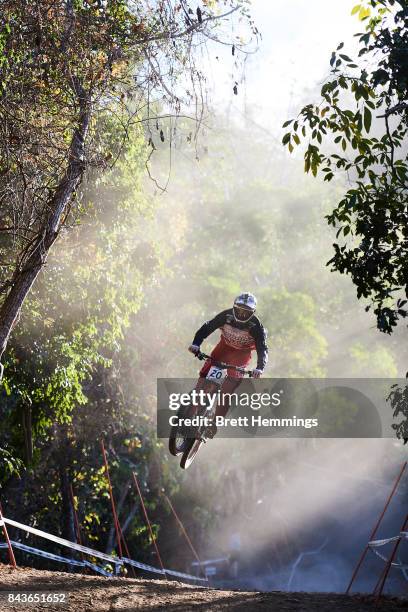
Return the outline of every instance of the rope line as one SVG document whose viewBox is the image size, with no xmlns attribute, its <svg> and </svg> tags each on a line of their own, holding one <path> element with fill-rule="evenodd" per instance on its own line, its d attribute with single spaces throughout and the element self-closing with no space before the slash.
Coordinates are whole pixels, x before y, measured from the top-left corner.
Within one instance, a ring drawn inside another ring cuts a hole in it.
<svg viewBox="0 0 408 612">
<path fill-rule="evenodd" d="M 12 545 L 16 548 L 21 550 L 27 553 L 49 559 L 55 561 L 79 567 L 88 567 L 101 574 L 105 576 L 110 577 L 114 575 L 97 565 L 90 562 L 86 560 L 80 561 L 70 558 L 65 557 L 44 551 L 15 541 L 11 541 Z M 7 543 L 0 543 L 0 548 L 7 548 Z"/>
<path fill-rule="evenodd" d="M 159 568 L 125 557 L 121 559 L 100 552 L 85 546 L 81 545 L 32 527 L 7 518 L 3 516 L 4 523 L 45 539 L 49 540 L 73 550 L 84 553 L 90 556 L 102 559 L 114 565 L 116 570 L 120 566 L 127 564 L 147 572 L 157 573 L 163 575 L 169 575 L 194 581 L 206 582 L 205 579 L 189 574 L 163 568 Z M 110 578 L 113 574 L 94 564 L 86 560 L 77 560 L 65 557 L 26 545 L 20 542 L 10 541 L 13 546 L 26 552 L 47 558 L 55 561 L 62 562 L 81 567 L 88 567 Z M 8 543 L 0 543 L 0 549 L 8 547 Z"/>
</svg>

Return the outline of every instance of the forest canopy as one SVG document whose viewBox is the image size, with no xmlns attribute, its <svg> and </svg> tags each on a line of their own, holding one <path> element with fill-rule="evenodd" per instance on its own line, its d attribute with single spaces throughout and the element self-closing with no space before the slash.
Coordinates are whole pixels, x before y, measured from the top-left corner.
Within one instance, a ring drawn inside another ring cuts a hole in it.
<svg viewBox="0 0 408 612">
<path fill-rule="evenodd" d="M 63 229 L 78 222 L 85 208 L 80 187 L 85 173 L 108 171 L 117 159 L 132 125 L 143 122 L 150 131 L 155 126 L 158 140 L 166 139 L 160 123 L 163 116 L 178 116 L 193 107 L 193 132 L 201 122 L 205 99 L 204 73 L 196 61 L 197 52 L 206 40 L 226 42 L 237 54 L 246 42 L 229 33 L 224 41 L 225 28 L 236 15 L 245 20 L 249 37 L 257 35 L 257 30 L 250 17 L 245 0 L 223 2 L 215 0 L 193 9 L 188 2 L 109 0 L 68 0 L 32 2 L 0 0 L 0 206 L 0 254 L 2 262 L 0 284 L 2 298 L 0 306 L 0 356 L 4 353 L 11 330 L 16 323 L 23 303 L 57 238 Z M 156 137 L 150 136 L 149 143 L 153 148 Z"/>
<path fill-rule="evenodd" d="M 9 516 L 76 540 L 74 509 L 79 519 L 84 543 L 110 553 L 115 550 L 115 533 L 101 451 L 101 439 L 106 447 L 119 517 L 131 554 L 141 561 L 157 564 L 144 518 L 131 490 L 131 472 L 136 471 L 161 549 L 178 569 L 185 570 L 190 557 L 175 545 L 177 535 L 162 494 L 176 501 L 198 547 L 220 550 L 219 530 L 249 516 L 248 526 L 263 523 L 252 518 L 264 515 L 283 540 L 278 565 L 282 568 L 300 552 L 300 540 L 288 540 L 287 517 L 296 505 L 290 503 L 281 516 L 265 514 L 265 484 L 286 497 L 293 474 L 293 456 L 314 460 L 326 469 L 334 456 L 340 473 L 343 446 L 328 446 L 320 457 L 313 439 L 264 445 L 241 467 L 244 446 L 238 441 L 210 455 L 204 469 L 186 475 L 178 473 L 155 429 L 156 381 L 159 377 L 197 376 L 198 363 L 187 350 L 194 330 L 217 312 L 228 307 L 242 289 L 253 288 L 259 300 L 259 314 L 271 336 L 268 374 L 278 377 L 397 377 L 408 358 L 408 344 L 401 342 L 401 330 L 373 339 L 366 318 L 341 278 L 329 283 L 323 267 L 332 230 L 323 221 L 343 189 L 336 181 L 310 184 L 296 163 L 247 116 L 237 126 L 227 113 L 215 113 L 199 139 L 206 85 L 202 65 L 193 61 L 204 42 L 228 42 L 232 63 L 245 45 L 235 32 L 231 35 L 230 19 L 242 17 L 252 38 L 258 36 L 245 2 L 203 1 L 199 6 L 183 2 L 59 1 L 26 3 L 1 1 L 1 116 L 0 229 L 1 281 L 0 336 L 5 368 L 0 397 L 0 481 L 2 505 Z M 352 476 L 365 462 L 359 456 L 349 453 Z M 384 471 L 395 456 L 384 452 Z M 156 186 L 168 183 L 167 189 L 157 197 Z M 336 111 L 319 112 L 319 122 Z M 362 131 L 369 116 L 362 109 Z M 357 101 L 374 112 L 363 96 Z M 169 150 L 173 165 L 169 183 Z"/>
<path fill-rule="evenodd" d="M 389 333 L 408 313 L 408 203 L 407 196 L 408 174 L 408 3 L 404 0 L 370 0 L 354 6 L 352 13 L 358 16 L 364 31 L 357 34 L 359 49 L 357 59 L 349 56 L 342 41 L 330 58 L 331 74 L 321 87 L 320 100 L 304 105 L 296 118 L 285 122 L 284 127 L 290 128 L 283 138 L 283 143 L 292 152 L 296 146 L 305 140 L 304 169 L 315 176 L 321 171 L 325 181 L 331 181 L 338 173 L 344 173 L 351 185 L 327 218 L 328 223 L 337 229 L 336 237 L 343 241 L 334 243 L 334 254 L 328 263 L 331 269 L 350 276 L 357 290 L 357 297 L 368 301 L 366 309 L 373 309 L 379 331 Z"/>
</svg>

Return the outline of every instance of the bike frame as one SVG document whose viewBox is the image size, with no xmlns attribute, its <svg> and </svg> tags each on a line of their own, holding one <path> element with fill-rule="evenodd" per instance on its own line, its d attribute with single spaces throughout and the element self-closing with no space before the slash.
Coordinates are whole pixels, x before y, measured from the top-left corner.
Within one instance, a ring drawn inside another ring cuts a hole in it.
<svg viewBox="0 0 408 612">
<path fill-rule="evenodd" d="M 182 454 L 180 465 L 183 469 L 187 469 L 194 459 L 202 443 L 205 443 L 208 437 L 213 437 L 215 434 L 209 435 L 209 424 L 202 424 L 196 428 L 193 437 L 186 433 L 181 433 L 182 444 L 182 448 L 177 446 L 179 426 L 174 426 L 175 430 L 174 435 L 169 437 L 169 449 L 171 453 L 176 456 Z M 238 366 L 221 362 L 206 354 L 199 351 L 194 355 L 201 360 L 209 360 L 214 366 L 220 370 L 232 370 L 237 371 L 244 375 L 252 376 L 252 371 Z M 228 372 L 226 375 L 221 377 L 220 380 L 206 377 L 202 379 L 203 389 L 209 394 L 217 392 L 228 378 Z M 208 406 L 201 405 L 197 406 L 196 415 L 201 416 L 205 416 L 210 419 L 213 419 L 217 412 L 219 405 L 216 401 L 208 411 Z"/>
<path fill-rule="evenodd" d="M 221 362 L 206 354 L 200 351 L 196 355 L 197 358 L 201 360 L 209 360 L 217 367 L 222 370 L 231 370 L 237 371 L 245 375 L 252 376 L 252 371 L 238 366 Z M 207 378 L 205 378 L 203 382 L 203 387 L 207 393 L 216 393 L 218 389 L 222 388 L 226 378 L 223 378 L 220 382 Z M 206 417 L 213 418 L 215 415 L 218 407 L 218 403 L 212 408 L 211 412 L 206 413 Z M 206 427 L 203 426 L 198 429 L 197 433 L 200 437 L 203 436 L 205 437 Z"/>
<path fill-rule="evenodd" d="M 244 368 L 230 364 L 228 364 L 221 362 L 206 354 L 199 351 L 194 355 L 200 360 L 209 360 L 215 365 L 221 369 L 224 369 L 238 371 L 245 375 L 252 376 L 252 370 L 247 370 Z"/>
</svg>

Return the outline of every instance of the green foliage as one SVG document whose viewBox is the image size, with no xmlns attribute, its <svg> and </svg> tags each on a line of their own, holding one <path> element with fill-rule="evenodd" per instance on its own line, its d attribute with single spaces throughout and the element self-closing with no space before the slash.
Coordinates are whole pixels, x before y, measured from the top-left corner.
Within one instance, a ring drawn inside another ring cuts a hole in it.
<svg viewBox="0 0 408 612">
<path fill-rule="evenodd" d="M 390 403 L 391 407 L 393 410 L 393 415 L 394 419 L 403 417 L 403 420 L 393 424 L 392 427 L 395 430 L 397 438 L 404 440 L 405 445 L 408 441 L 408 385 L 402 386 L 395 384 L 387 399 Z"/>
<path fill-rule="evenodd" d="M 0 464 L 1 468 L 0 475 L 0 489 L 2 483 L 6 482 L 12 475 L 19 475 L 19 471 L 23 466 L 22 461 L 15 457 L 10 451 L 5 448 L 0 447 Z"/>
<path fill-rule="evenodd" d="M 368 310 L 372 307 L 380 330 L 389 333 L 408 312 L 406 307 L 408 294 L 407 211 L 406 187 L 408 176 L 408 167 L 406 149 L 408 130 L 406 97 L 408 90 L 407 54 L 408 44 L 408 17 L 405 1 L 372 1 L 356 6 L 353 10 L 366 25 L 365 33 L 357 34 L 360 45 L 358 64 L 342 52 L 342 42 L 331 56 L 331 78 L 321 87 L 321 101 L 317 104 L 307 104 L 300 112 L 297 118 L 286 122 L 283 127 L 291 127 L 281 141 L 291 150 L 307 137 L 305 155 L 305 172 L 310 172 L 315 176 L 321 171 L 325 181 L 331 181 L 339 171 L 345 171 L 353 183 L 327 218 L 328 223 L 337 229 L 337 238 L 343 237 L 343 242 L 334 244 L 334 255 L 328 263 L 332 269 L 350 276 L 357 289 L 357 297 L 369 300 Z M 324 141 L 337 145 L 336 152 L 325 152 L 321 146 Z M 382 119 L 383 128 L 377 119 Z"/>
<path fill-rule="evenodd" d="M 290 292 L 286 290 L 278 292 L 273 291 L 261 292 L 260 296 L 262 301 L 269 305 L 265 318 L 265 323 L 270 336 L 270 356 L 275 376 L 296 377 L 324 377 L 325 371 L 322 364 L 327 354 L 327 341 L 319 331 L 316 319 L 316 304 L 311 296 L 297 292 Z"/>
<path fill-rule="evenodd" d="M 321 184 L 310 184 L 272 143 L 265 143 L 264 134 L 235 128 L 227 139 L 219 128 L 207 153 L 199 147 L 200 165 L 195 162 L 196 150 L 173 151 L 173 178 L 168 191 L 153 202 L 142 179 L 143 141 L 137 129 L 130 137 L 116 170 L 106 177 L 90 176 L 84 193 L 86 213 L 81 224 L 59 242 L 25 308 L 12 340 L 0 413 L 0 441 L 26 462 L 27 426 L 31 417 L 33 454 L 29 470 L 22 466 L 20 480 L 6 478 L 3 496 L 10 515 L 23 520 L 34 520 L 51 531 L 71 537 L 66 483 L 72 483 L 84 543 L 105 550 L 115 546 L 108 488 L 102 461 L 100 438 L 105 440 L 116 502 L 122 526 L 133 512 L 125 534 L 132 556 L 154 564 L 146 526 L 131 480 L 131 471 L 136 470 L 167 564 L 182 570 L 191 559 L 181 546 L 174 546 L 177 527 L 160 495 L 164 488 L 180 513 L 197 548 L 207 550 L 209 529 L 222 522 L 243 488 L 240 479 L 253 484 L 253 466 L 234 480 L 234 469 L 224 467 L 238 465 L 243 447 L 239 439 L 217 458 L 217 443 L 208 458 L 207 469 L 182 474 L 168 454 L 165 441 L 155 437 L 156 379 L 160 376 L 196 376 L 199 365 L 186 350 L 196 328 L 213 314 L 229 305 L 238 290 L 251 289 L 259 296 L 259 315 L 269 330 L 270 362 L 268 376 L 338 375 L 338 345 L 332 336 L 343 324 L 345 310 L 360 324 L 344 285 L 327 282 L 329 275 L 320 264 L 326 254 L 322 218 L 332 197 L 337 197 L 338 188 L 330 183 L 327 199 Z M 168 150 L 159 150 L 152 168 L 159 183 L 165 173 Z M 257 464 L 259 483 L 276 476 L 268 473 L 265 461 Z M 191 154 L 189 172 L 180 172 L 178 162 Z M 364 351 L 369 352 L 370 335 L 359 334 Z M 102 135 L 108 142 L 115 125 L 107 123 Z M 208 341 L 209 348 L 218 341 L 215 333 Z M 334 425 L 339 425 L 342 415 L 335 413 Z M 242 171 L 242 155 L 246 159 L 245 175 Z"/>
<path fill-rule="evenodd" d="M 4 386 L 7 393 L 4 412 L 9 413 L 17 441 L 23 435 L 17 414 L 22 406 L 28 407 L 31 413 L 33 434 L 40 437 L 45 435 L 54 423 L 69 423 L 75 410 L 89 401 L 85 386 L 100 368 L 108 368 L 119 349 L 131 317 L 140 307 L 145 276 L 143 271 L 136 266 L 133 257 L 139 245 L 133 233 L 147 205 L 141 187 L 143 137 L 139 129 L 134 129 L 129 149 L 114 171 L 96 186 L 92 195 L 95 199 L 88 221 L 65 238 L 49 260 L 46 274 L 42 275 L 25 306 L 20 327 L 16 331 L 8 353 Z M 120 199 L 120 190 L 125 190 L 126 198 Z M 112 199 L 119 199 L 116 206 L 112 207 Z"/>
<path fill-rule="evenodd" d="M 134 392 L 125 394 L 126 385 L 133 375 L 119 360 L 128 356 L 125 336 L 132 319 L 141 307 L 146 289 L 160 270 L 161 265 L 155 241 L 147 239 L 140 227 L 153 213 L 152 205 L 143 192 L 142 174 L 144 169 L 145 143 L 140 128 L 134 126 L 129 134 L 130 140 L 114 170 L 101 179 L 97 177 L 88 183 L 85 193 L 87 214 L 83 222 L 61 241 L 49 259 L 46 273 L 41 276 L 25 305 L 20 323 L 9 347 L 1 408 L 0 438 L 11 450 L 0 454 L 2 480 L 5 484 L 7 506 L 11 514 L 24 518 L 25 512 L 52 531 L 73 539 L 68 510 L 70 501 L 67 483 L 72 483 L 84 540 L 92 546 L 115 546 L 114 540 L 109 540 L 111 520 L 108 486 L 102 463 L 100 439 L 105 438 L 115 492 L 127 489 L 131 470 L 143 466 L 146 475 L 152 458 L 165 454 L 163 444 L 150 440 L 153 423 Z M 143 519 L 138 513 L 129 526 L 128 542 L 149 553 Z M 134 496 L 129 492 L 121 509 L 122 524 L 134 505 Z M 9 476 L 19 467 L 24 484 Z M 25 503 L 18 503 L 20 489 L 25 490 Z M 135 422 L 135 409 L 141 418 Z"/>
<path fill-rule="evenodd" d="M 383 346 L 376 346 L 369 348 L 365 347 L 361 342 L 356 342 L 350 348 L 350 355 L 352 359 L 351 366 L 350 376 L 363 378 L 365 377 L 398 378 L 398 369 L 393 355 L 390 350 Z"/>
</svg>

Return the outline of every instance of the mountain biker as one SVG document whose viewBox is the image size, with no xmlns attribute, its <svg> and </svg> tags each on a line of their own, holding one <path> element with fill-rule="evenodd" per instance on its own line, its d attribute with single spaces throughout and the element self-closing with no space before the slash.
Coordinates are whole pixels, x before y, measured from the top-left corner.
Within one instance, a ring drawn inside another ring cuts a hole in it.
<svg viewBox="0 0 408 612">
<path fill-rule="evenodd" d="M 252 377 L 260 378 L 268 361 L 268 350 L 266 342 L 267 333 L 259 320 L 255 315 L 257 304 L 256 297 L 251 293 L 241 293 L 236 297 L 232 308 L 225 310 L 218 314 L 211 320 L 204 323 L 195 334 L 193 341 L 188 350 L 197 356 L 199 352 L 201 343 L 212 333 L 218 329 L 222 330 L 220 340 L 211 353 L 211 357 L 215 360 L 239 367 L 246 368 L 251 359 L 252 350 L 256 350 L 257 356 L 256 368 L 252 369 Z M 227 393 L 232 393 L 240 383 L 244 373 L 231 369 L 227 369 L 228 376 L 224 382 L 222 389 Z M 211 366 L 211 360 L 207 359 L 199 373 L 200 378 L 196 388 L 200 389 Z M 216 414 L 225 416 L 229 408 L 228 401 L 217 407 Z"/>
<path fill-rule="evenodd" d="M 256 368 L 252 370 L 252 377 L 259 378 L 262 374 L 268 359 L 268 350 L 266 342 L 266 331 L 255 314 L 257 303 L 255 296 L 250 293 L 243 293 L 235 298 L 233 308 L 222 311 L 211 320 L 204 323 L 196 333 L 192 343 L 189 347 L 189 351 L 195 354 L 199 353 L 201 342 L 217 329 L 221 329 L 220 341 L 212 351 L 211 357 L 216 360 L 233 365 L 246 368 L 251 358 L 252 351 L 256 348 L 257 356 L 257 363 Z M 205 377 L 211 366 L 211 361 L 207 360 L 200 371 L 200 377 Z M 228 376 L 234 378 L 242 378 L 242 373 L 232 370 L 228 370 Z"/>
</svg>

